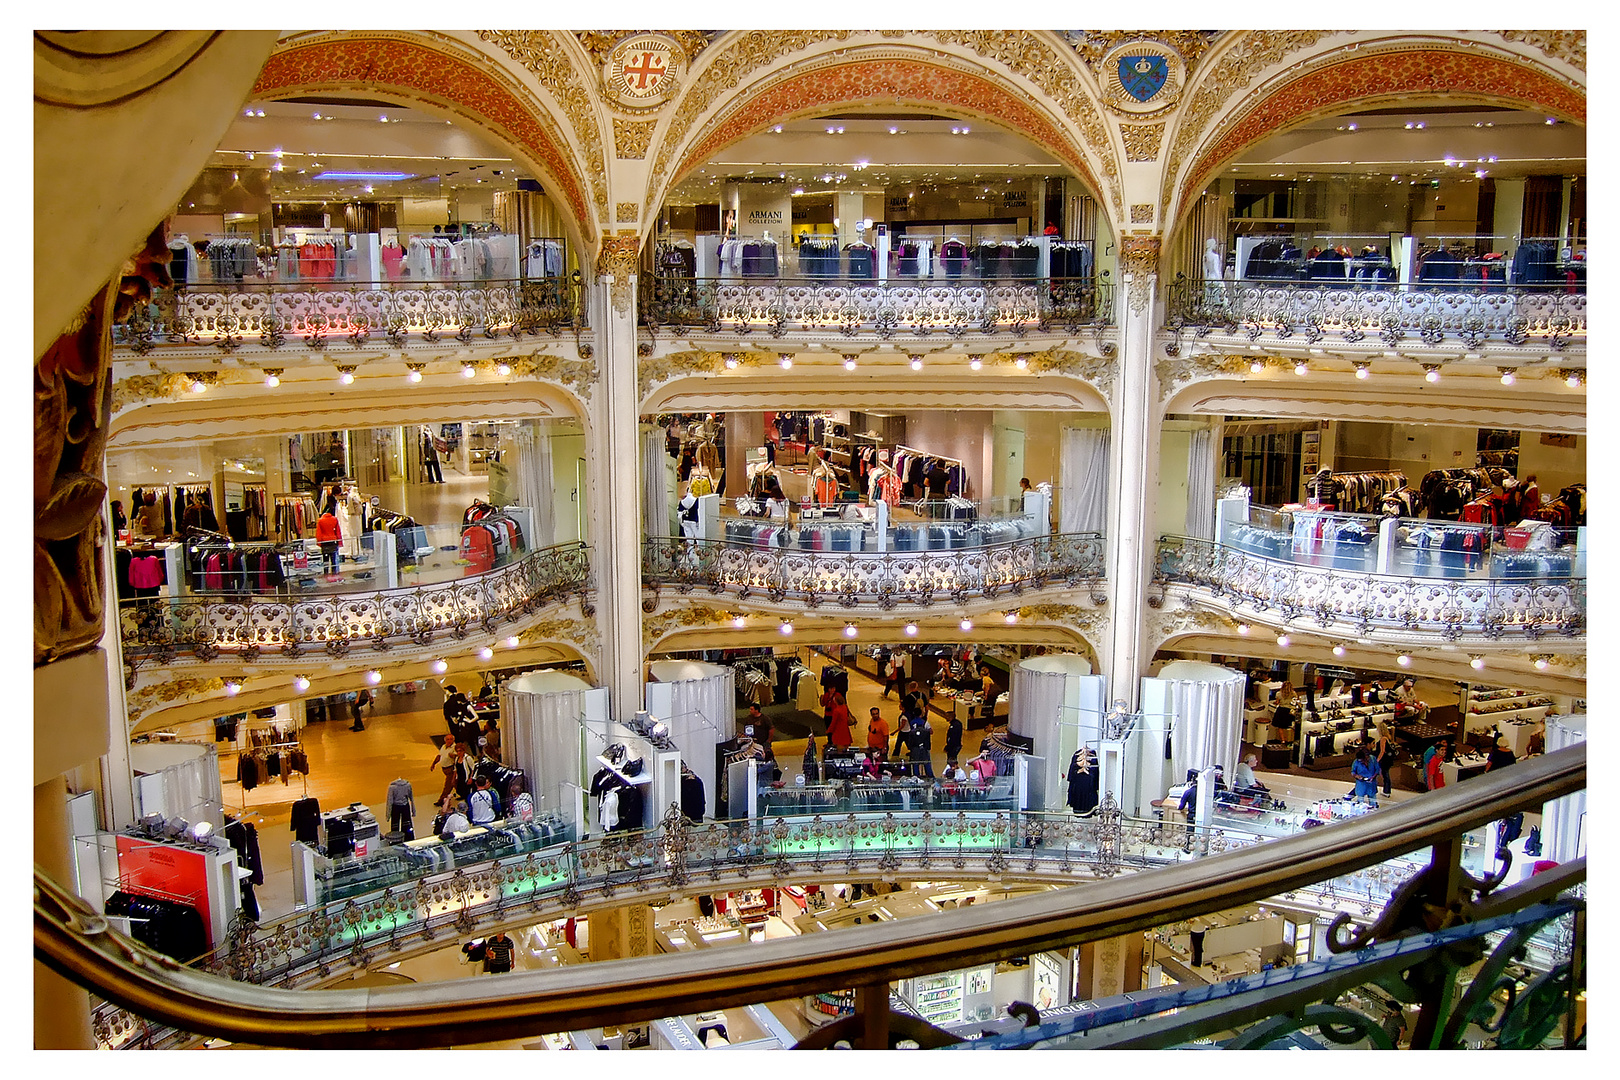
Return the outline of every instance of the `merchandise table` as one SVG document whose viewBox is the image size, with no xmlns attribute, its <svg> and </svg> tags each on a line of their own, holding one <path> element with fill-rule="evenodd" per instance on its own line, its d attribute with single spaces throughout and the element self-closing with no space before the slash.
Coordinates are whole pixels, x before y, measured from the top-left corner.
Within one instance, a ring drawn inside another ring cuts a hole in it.
<svg viewBox="0 0 1620 1080">
<path fill-rule="evenodd" d="M 1449 761 L 1443 762 L 1441 767 L 1447 786 L 1455 785 L 1459 780 L 1471 778 L 1483 774 L 1489 759 L 1481 755 L 1471 755 L 1469 756 L 1459 756 Z"/>
<path fill-rule="evenodd" d="M 1421 751 L 1442 738 L 1452 738 L 1452 733 L 1450 729 L 1429 724 L 1415 724 L 1394 728 L 1395 733 L 1418 745 L 1417 749 Z"/>
</svg>

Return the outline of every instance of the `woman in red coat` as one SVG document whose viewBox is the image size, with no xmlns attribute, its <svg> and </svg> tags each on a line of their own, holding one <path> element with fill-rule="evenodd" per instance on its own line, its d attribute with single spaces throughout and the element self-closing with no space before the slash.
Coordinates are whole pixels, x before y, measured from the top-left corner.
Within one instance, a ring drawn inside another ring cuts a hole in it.
<svg viewBox="0 0 1620 1080">
<path fill-rule="evenodd" d="M 824 711 L 829 747 L 847 748 L 852 745 L 850 717 L 844 695 L 830 687 L 822 696 L 821 701 Z"/>
</svg>

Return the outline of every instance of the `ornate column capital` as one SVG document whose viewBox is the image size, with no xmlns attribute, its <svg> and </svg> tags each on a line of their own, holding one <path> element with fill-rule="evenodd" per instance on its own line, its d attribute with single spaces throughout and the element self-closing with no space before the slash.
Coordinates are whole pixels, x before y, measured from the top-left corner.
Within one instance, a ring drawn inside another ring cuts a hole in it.
<svg viewBox="0 0 1620 1080">
<path fill-rule="evenodd" d="M 641 240 L 640 235 L 628 230 L 615 235 L 604 235 L 595 260 L 595 273 L 599 279 L 606 276 L 612 276 L 611 299 L 613 308 L 622 316 L 630 316 L 631 280 L 637 273 L 640 254 Z"/>
<path fill-rule="evenodd" d="M 1146 310 L 1151 300 L 1150 278 L 1157 277 L 1162 245 L 1162 236 L 1156 234 L 1126 235 L 1121 241 L 1121 257 L 1123 274 L 1129 278 L 1128 302 L 1132 311 L 1139 315 Z"/>
</svg>

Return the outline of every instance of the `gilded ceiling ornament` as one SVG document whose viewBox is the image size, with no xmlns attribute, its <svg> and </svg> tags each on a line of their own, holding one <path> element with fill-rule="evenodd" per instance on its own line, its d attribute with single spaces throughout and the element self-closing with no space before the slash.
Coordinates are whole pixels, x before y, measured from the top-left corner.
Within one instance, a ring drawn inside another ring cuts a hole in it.
<svg viewBox="0 0 1620 1080">
<path fill-rule="evenodd" d="M 583 655 L 595 659 L 600 655 L 600 630 L 595 620 L 578 620 L 571 618 L 554 618 L 535 623 L 518 633 L 520 645 L 534 645 L 557 642 L 570 646 Z"/>
<path fill-rule="evenodd" d="M 1150 162 L 1157 159 L 1166 123 L 1145 124 L 1147 125 L 1123 124 L 1119 125 L 1121 134 L 1126 151 L 1126 160 L 1130 162 Z"/>
<path fill-rule="evenodd" d="M 712 30 L 595 30 L 575 32 L 580 43 L 598 65 L 603 64 L 616 44 L 633 35 L 644 34 L 656 34 L 668 37 L 679 43 L 688 61 L 693 62 L 714 41 L 723 35 L 724 31 Z"/>
<path fill-rule="evenodd" d="M 602 87 L 608 101 L 626 110 L 641 111 L 655 108 L 670 100 L 678 92 L 688 64 L 687 55 L 678 40 L 661 33 L 641 32 L 613 45 L 601 62 Z"/>
<path fill-rule="evenodd" d="M 1030 371 L 1037 373 L 1063 374 L 1079 378 L 1095 386 L 1105 399 L 1110 398 L 1118 364 L 1115 360 L 1067 350 L 1046 350 L 1032 354 L 996 353 L 989 357 L 992 361 L 1012 362 L 1018 354 L 1024 356 Z"/>
<path fill-rule="evenodd" d="M 223 677 L 202 678 L 180 677 L 140 685 L 126 695 L 127 713 L 132 726 L 138 717 L 154 711 L 160 706 L 172 702 L 223 694 L 224 686 Z"/>
<path fill-rule="evenodd" d="M 1147 310 L 1152 298 L 1151 281 L 1158 271 L 1162 240 L 1158 235 L 1144 236 L 1128 236 L 1121 239 L 1120 254 L 1123 273 L 1130 276 L 1129 303 L 1132 311 L 1140 315 Z"/>
<path fill-rule="evenodd" d="M 1252 357 L 1209 353 L 1193 356 L 1182 355 L 1156 361 L 1155 372 L 1160 388 L 1161 400 L 1169 398 L 1183 386 L 1206 378 L 1247 373 L 1253 361 Z"/>
<path fill-rule="evenodd" d="M 596 119 L 595 106 L 567 52 L 551 31 L 537 30 L 502 31 L 498 30 L 476 30 L 479 38 L 504 50 L 548 91 L 570 121 L 577 143 L 585 150 L 592 198 L 598 213 L 603 218 L 607 216 L 606 171 L 602 137 Z"/>
<path fill-rule="evenodd" d="M 615 210 L 616 221 L 620 223 L 629 223 L 633 224 L 639 222 L 640 204 L 632 201 L 616 203 Z"/>
<path fill-rule="evenodd" d="M 634 121 L 613 117 L 615 153 L 619 159 L 644 159 L 657 121 Z"/>
<path fill-rule="evenodd" d="M 1130 115 L 1148 115 L 1162 112 L 1176 105 L 1185 84 L 1186 70 L 1180 54 L 1150 39 L 1122 44 L 1109 52 L 1100 66 L 1099 77 L 1103 91 L 1103 104 L 1115 112 Z"/>
<path fill-rule="evenodd" d="M 726 353 L 690 350 L 642 360 L 638 366 L 638 392 L 643 400 L 653 388 L 676 377 L 698 374 L 712 374 L 723 370 Z"/>
<path fill-rule="evenodd" d="M 112 413 L 117 414 L 129 407 L 151 400 L 173 400 L 185 396 L 192 381 L 189 377 L 178 374 L 156 374 L 129 377 L 117 380 L 113 385 L 112 398 Z"/>
<path fill-rule="evenodd" d="M 636 277 L 639 269 L 640 237 L 633 233 L 621 233 L 620 235 L 604 237 L 596 259 L 595 270 L 598 277 L 612 275 L 611 297 L 614 308 L 622 315 L 628 315 L 632 286 L 632 279 Z"/>
<path fill-rule="evenodd" d="M 1153 203 L 1138 203 L 1131 205 L 1130 219 L 1132 224 L 1151 224 L 1154 219 L 1155 208 Z"/>
<path fill-rule="evenodd" d="M 1132 42 L 1141 43 L 1155 42 L 1167 46 L 1178 54 L 1188 70 L 1194 68 L 1202 55 L 1228 30 L 1127 30 L 1123 31 L 1061 31 L 1083 60 L 1100 80 L 1104 80 L 1106 60 L 1121 45 Z"/>
<path fill-rule="evenodd" d="M 531 377 L 567 387 L 583 400 L 589 400 L 598 378 L 598 368 L 593 359 L 568 359 L 549 353 L 537 351 L 529 356 L 507 359 L 515 377 Z"/>
<path fill-rule="evenodd" d="M 1194 632 L 1209 632 L 1236 635 L 1237 623 L 1225 613 L 1209 609 L 1180 607 L 1174 610 L 1152 612 L 1147 616 L 1148 640 L 1156 646 L 1173 637 Z"/>
<path fill-rule="evenodd" d="M 1041 620 L 1072 628 L 1084 634 L 1100 633 L 1107 628 L 1110 618 L 1106 610 L 1085 607 L 1069 604 L 1038 604 L 1021 606 L 1018 610 L 1020 621 Z"/>
<path fill-rule="evenodd" d="M 1587 69 L 1586 34 L 1585 30 L 1500 30 L 1491 31 L 1506 41 L 1531 45 L 1550 58 L 1564 62 L 1584 73 Z"/>
<path fill-rule="evenodd" d="M 681 629 L 706 627 L 729 623 L 733 617 L 731 612 L 700 605 L 679 604 L 642 619 L 642 638 L 645 646 L 654 645 L 674 631 Z"/>
</svg>

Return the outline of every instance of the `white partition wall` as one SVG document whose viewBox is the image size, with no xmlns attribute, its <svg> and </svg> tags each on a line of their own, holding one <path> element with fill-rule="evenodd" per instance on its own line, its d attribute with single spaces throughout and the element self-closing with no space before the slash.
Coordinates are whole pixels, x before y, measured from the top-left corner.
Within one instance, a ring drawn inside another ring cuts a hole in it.
<svg viewBox="0 0 1620 1080">
<path fill-rule="evenodd" d="M 1543 807 L 1542 857 L 1562 863 L 1586 855 L 1586 794 L 1583 790 L 1550 802 Z M 1550 753 L 1586 741 L 1587 716 L 1583 715 L 1548 717 L 1545 727 L 1546 750 Z"/>
<path fill-rule="evenodd" d="M 588 786 L 595 755 L 604 750 L 608 717 L 608 689 L 593 686 L 577 675 L 564 672 L 536 671 L 519 675 L 504 684 L 501 691 L 501 743 L 510 755 L 510 764 L 524 771 L 541 814 L 554 812 L 568 819 L 573 796 L 565 796 L 565 785 Z"/>
<path fill-rule="evenodd" d="M 1142 679 L 1142 711 L 1169 717 L 1171 728 L 1168 781 L 1179 784 L 1189 770 L 1221 765 L 1229 782 L 1233 775 L 1241 747 L 1242 713 L 1245 679 L 1242 673 L 1212 664 L 1178 660 L 1164 666 L 1159 675 Z M 1162 789 L 1150 797 L 1163 796 Z"/>
<path fill-rule="evenodd" d="M 1081 745 L 1098 748 L 1100 720 L 1106 698 L 1106 677 L 1094 674 L 1087 659 L 1073 653 L 1028 658 L 1014 665 L 1011 671 L 1009 732 L 1033 740 L 1033 754 L 1044 759 L 1044 773 L 1040 784 L 1047 807 L 1061 807 L 1065 801 L 1067 772 L 1071 759 Z"/>
<path fill-rule="evenodd" d="M 718 665 L 682 660 L 653 661 L 649 666 L 650 680 L 645 688 L 646 710 L 668 726 L 670 740 L 678 747 L 687 766 L 704 784 L 705 816 L 712 815 L 717 802 L 716 747 L 733 736 L 736 716 L 735 679 L 732 669 Z"/>
<path fill-rule="evenodd" d="M 137 818 L 157 813 L 167 818 L 181 818 L 192 824 L 207 820 L 217 831 L 224 828 L 221 776 L 215 745 L 184 742 L 160 743 L 149 742 L 130 746 L 129 759 L 134 776 L 135 814 Z"/>
</svg>

